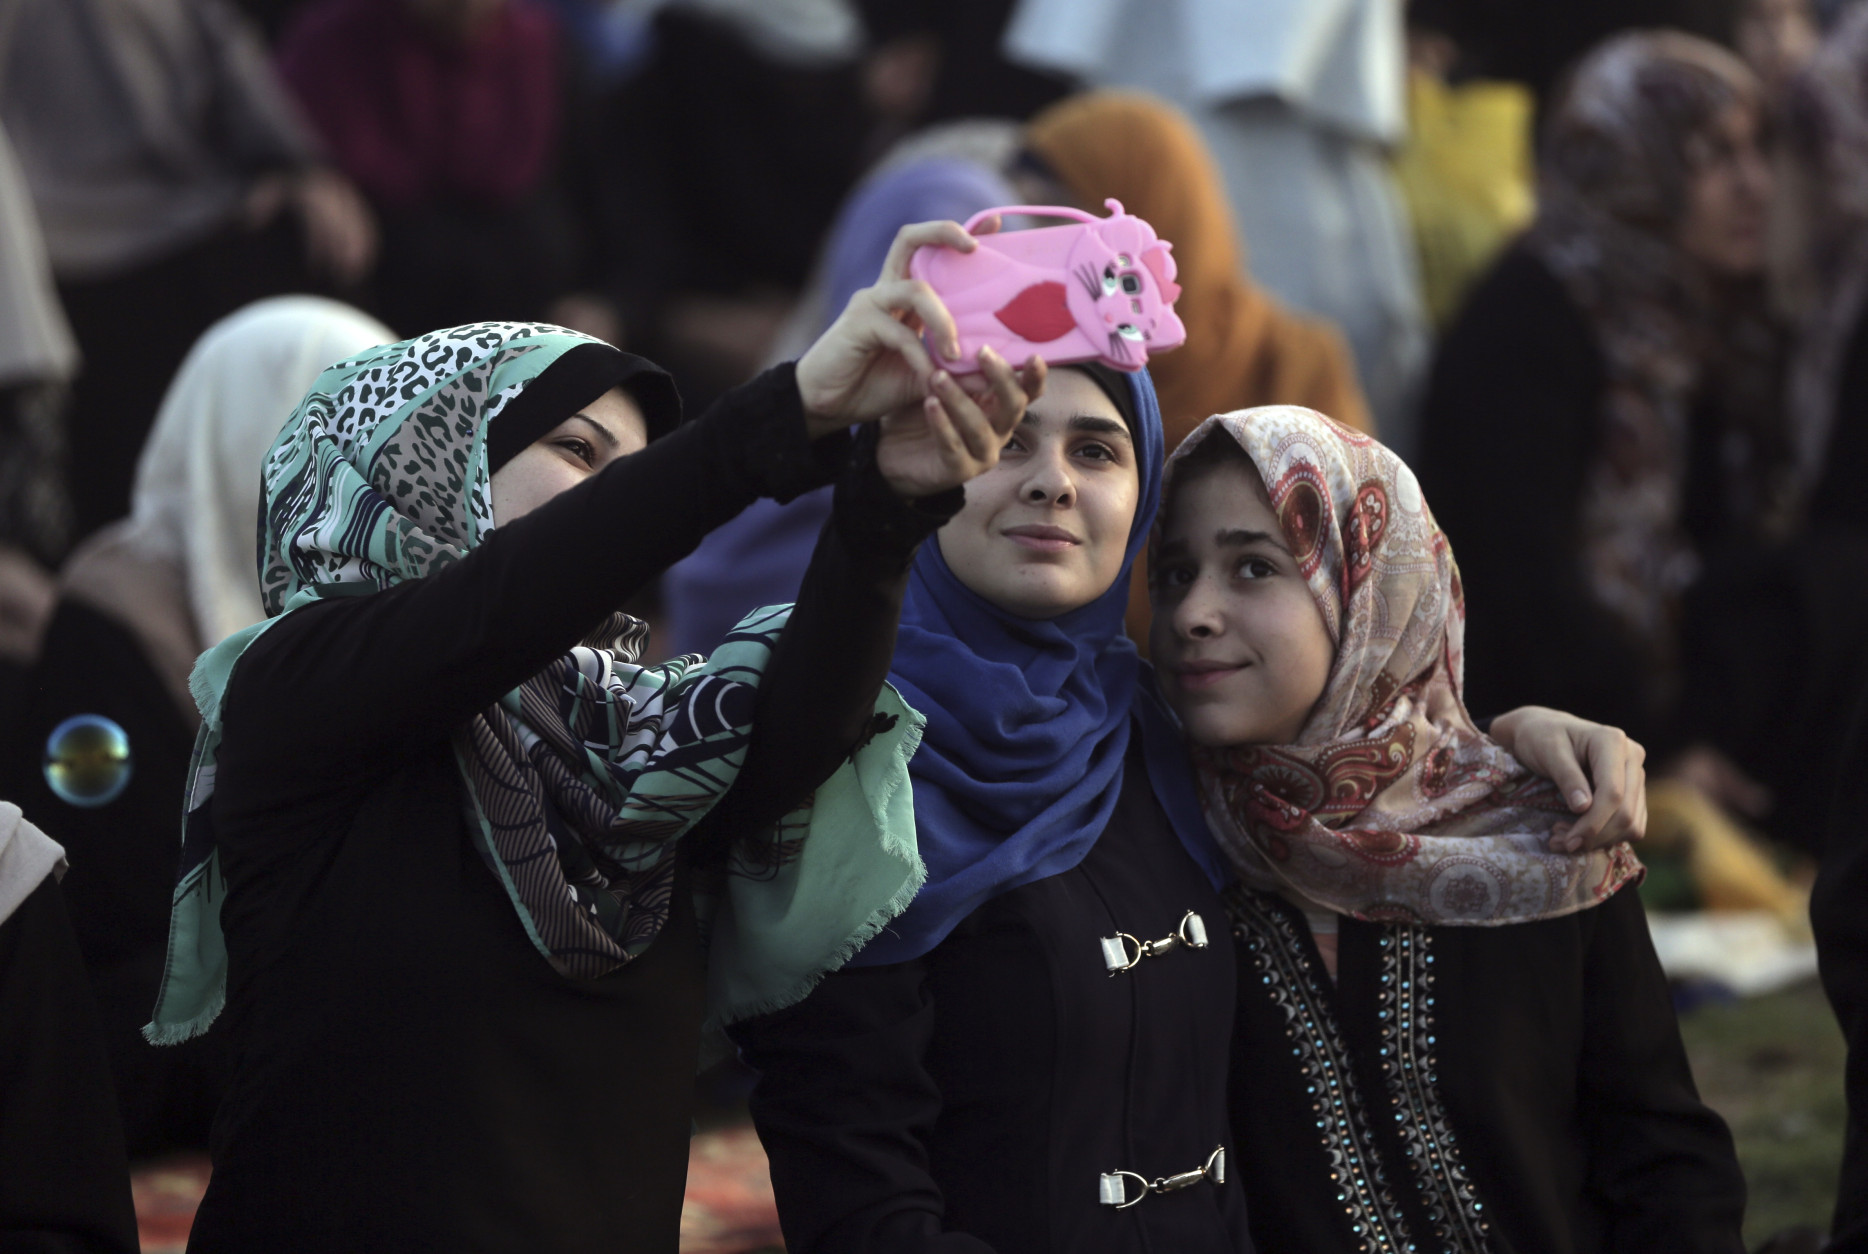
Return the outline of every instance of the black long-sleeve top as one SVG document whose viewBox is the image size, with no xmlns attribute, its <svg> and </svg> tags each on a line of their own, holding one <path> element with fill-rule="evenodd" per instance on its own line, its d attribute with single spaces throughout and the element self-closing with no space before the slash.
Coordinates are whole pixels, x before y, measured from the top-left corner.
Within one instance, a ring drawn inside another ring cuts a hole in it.
<svg viewBox="0 0 1868 1254">
<path fill-rule="evenodd" d="M 746 1060 L 762 1072 L 751 1101 L 754 1120 L 767 1150 L 787 1248 L 797 1254 L 1250 1254 L 1236 1162 L 1226 1161 L 1223 1182 L 1208 1178 L 1120 1209 L 1100 1199 L 1103 1174 L 1129 1170 L 1151 1181 L 1201 1168 L 1228 1137 L 1226 1091 L 1235 976 L 1218 895 L 1172 831 L 1148 780 L 1134 736 L 1117 805 L 1089 854 L 1074 868 L 1010 890 L 980 906 L 928 953 L 912 961 L 839 970 L 799 1005 L 732 1029 Z M 1148 942 L 1173 934 L 1189 910 L 1199 914 L 1212 939 L 1204 948 L 1176 947 L 1112 975 L 1104 941 L 1124 933 Z M 1122 1199 L 1140 1196 L 1135 1180 L 1124 1180 Z"/>
<path fill-rule="evenodd" d="M 418 582 L 298 609 L 261 635 L 237 664 L 227 684 L 213 813 L 227 885 L 229 1091 L 214 1128 L 214 1176 L 195 1223 L 190 1250 L 673 1251 L 677 1245 L 704 979 L 684 864 L 666 928 L 645 954 L 600 980 L 569 981 L 547 965 L 468 836 L 450 733 L 577 641 L 636 588 L 761 493 L 791 494 L 829 478 L 846 458 L 847 436 L 807 445 L 793 376 L 784 367 L 725 397 L 708 414 L 494 532 L 461 561 Z M 862 457 L 839 483 L 838 505 L 758 693 L 754 730 L 742 774 L 694 836 L 713 840 L 779 817 L 831 773 L 863 730 L 890 658 L 901 592 L 916 543 L 958 505 L 958 491 L 926 510 L 899 504 Z"/>
<path fill-rule="evenodd" d="M 107 1058 L 78 943 L 56 879 L 49 875 L 0 925 L 0 1251 L 23 1254 L 136 1254 L 137 1232 L 124 1145 Z"/>
<path fill-rule="evenodd" d="M 1428 927 L 1341 920 L 1337 980 L 1329 980 L 1302 914 L 1279 897 L 1239 890 L 1231 903 L 1241 956 L 1232 1105 L 1253 1236 L 1262 1249 L 1320 1254 L 1413 1250 L 1426 1254 L 1489 1250 L 1497 1254 L 1740 1254 L 1745 1184 L 1723 1121 L 1699 1100 L 1637 893 L 1626 889 L 1596 907 L 1558 918 L 1501 927 Z"/>
</svg>

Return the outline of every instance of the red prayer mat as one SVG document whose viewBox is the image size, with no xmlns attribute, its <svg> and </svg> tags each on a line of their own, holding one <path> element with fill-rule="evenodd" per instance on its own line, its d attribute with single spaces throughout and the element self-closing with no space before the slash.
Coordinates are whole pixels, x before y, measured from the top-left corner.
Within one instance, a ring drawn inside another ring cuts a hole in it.
<svg viewBox="0 0 1868 1254">
<path fill-rule="evenodd" d="M 754 1130 L 744 1125 L 701 1134 L 691 1142 L 688 1182 L 681 1221 L 680 1254 L 783 1254 L 783 1246 L 766 1158 Z M 205 1156 L 166 1160 L 133 1170 L 131 1181 L 143 1254 L 183 1254 L 194 1214 L 211 1175 Z"/>
</svg>

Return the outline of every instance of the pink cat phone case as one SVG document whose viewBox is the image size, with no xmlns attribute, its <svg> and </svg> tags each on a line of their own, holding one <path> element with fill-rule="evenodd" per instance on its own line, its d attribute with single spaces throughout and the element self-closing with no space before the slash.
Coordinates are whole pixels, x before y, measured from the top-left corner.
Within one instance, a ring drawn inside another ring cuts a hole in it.
<svg viewBox="0 0 1868 1254">
<path fill-rule="evenodd" d="M 909 274 L 932 285 L 955 319 L 960 342 L 958 358 L 949 360 L 935 353 L 936 361 L 954 373 L 977 372 L 979 349 L 989 346 L 1015 366 L 1036 354 L 1052 364 L 1097 360 L 1124 372 L 1143 369 L 1150 353 L 1174 348 L 1185 342 L 1186 330 L 1172 307 L 1180 292 L 1170 243 L 1160 239 L 1148 222 L 1125 212 L 1119 201 L 1109 199 L 1107 218 L 1060 206 L 1012 206 L 981 211 L 964 224 L 969 232 L 992 214 L 1068 218 L 1073 224 L 993 233 L 978 237 L 979 248 L 968 254 L 937 246 L 920 247 L 910 259 Z"/>
</svg>

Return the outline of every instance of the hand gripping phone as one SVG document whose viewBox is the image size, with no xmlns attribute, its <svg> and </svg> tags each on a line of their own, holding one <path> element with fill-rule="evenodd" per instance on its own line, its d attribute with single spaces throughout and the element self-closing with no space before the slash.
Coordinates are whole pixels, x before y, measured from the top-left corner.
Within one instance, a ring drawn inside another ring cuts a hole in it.
<svg viewBox="0 0 1868 1254">
<path fill-rule="evenodd" d="M 969 233 L 990 215 L 1065 218 L 1072 224 L 1000 232 L 979 236 L 977 250 L 966 254 L 941 246 L 923 246 L 910 259 L 909 274 L 932 285 L 956 321 L 960 355 L 950 360 L 934 352 L 938 364 L 955 373 L 977 372 L 979 349 L 990 346 L 1015 367 L 1035 354 L 1054 364 L 1099 360 L 1118 371 L 1142 370 L 1150 354 L 1182 345 L 1187 332 L 1172 306 L 1180 293 L 1170 243 L 1160 239 L 1147 221 L 1125 212 L 1119 200 L 1109 199 L 1107 219 L 1062 206 L 1011 206 L 981 211 L 964 224 Z"/>
</svg>

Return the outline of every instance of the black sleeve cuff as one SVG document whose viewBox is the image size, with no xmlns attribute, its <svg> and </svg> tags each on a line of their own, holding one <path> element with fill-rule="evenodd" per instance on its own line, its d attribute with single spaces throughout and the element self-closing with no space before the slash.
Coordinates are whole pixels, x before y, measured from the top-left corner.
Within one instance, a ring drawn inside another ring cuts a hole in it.
<svg viewBox="0 0 1868 1254">
<path fill-rule="evenodd" d="M 723 452 L 756 493 L 784 503 L 834 481 L 849 463 L 853 438 L 846 432 L 838 432 L 813 441 L 808 439 L 802 403 L 795 380 L 795 363 L 782 363 L 719 398 L 704 418 L 724 444 Z"/>
<path fill-rule="evenodd" d="M 895 578 L 907 570 L 922 542 L 965 506 L 964 488 L 958 486 L 941 493 L 911 501 L 901 498 L 888 484 L 877 467 L 878 428 L 873 424 L 863 427 L 852 443 L 848 466 L 838 480 L 833 497 L 832 525 L 862 577 L 877 581 Z"/>
</svg>

